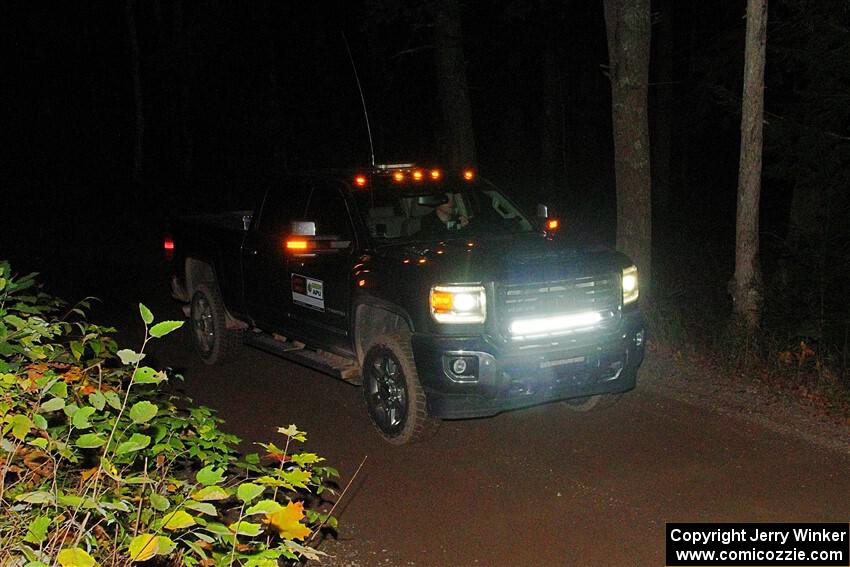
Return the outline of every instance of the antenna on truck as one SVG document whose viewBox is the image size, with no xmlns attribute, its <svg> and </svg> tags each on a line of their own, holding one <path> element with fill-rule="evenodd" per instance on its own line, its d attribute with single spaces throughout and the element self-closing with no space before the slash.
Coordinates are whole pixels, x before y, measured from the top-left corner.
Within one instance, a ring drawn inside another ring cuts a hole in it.
<svg viewBox="0 0 850 567">
<path fill-rule="evenodd" d="M 344 31 L 340 31 L 342 35 L 352 67 L 358 88 L 361 100 L 366 126 L 369 139 L 371 155 L 371 166 L 375 167 L 375 154 L 371 130 L 365 99 L 363 91 L 357 70 L 347 38 Z"/>
</svg>

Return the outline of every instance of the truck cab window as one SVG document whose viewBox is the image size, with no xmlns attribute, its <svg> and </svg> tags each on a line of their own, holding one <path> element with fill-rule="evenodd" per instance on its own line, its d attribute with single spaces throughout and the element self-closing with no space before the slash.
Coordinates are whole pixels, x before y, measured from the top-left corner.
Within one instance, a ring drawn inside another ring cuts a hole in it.
<svg viewBox="0 0 850 567">
<path fill-rule="evenodd" d="M 306 211 L 313 187 L 310 179 L 302 177 L 290 177 L 285 179 L 283 183 L 269 189 L 262 206 L 257 230 L 264 234 L 280 235 L 289 231 L 291 221 L 306 219 Z"/>
<path fill-rule="evenodd" d="M 352 240 L 353 236 L 352 224 L 346 203 L 336 183 L 317 179 L 314 184 L 312 192 L 304 219 L 316 222 L 316 236 L 335 236 L 342 240 Z"/>
</svg>

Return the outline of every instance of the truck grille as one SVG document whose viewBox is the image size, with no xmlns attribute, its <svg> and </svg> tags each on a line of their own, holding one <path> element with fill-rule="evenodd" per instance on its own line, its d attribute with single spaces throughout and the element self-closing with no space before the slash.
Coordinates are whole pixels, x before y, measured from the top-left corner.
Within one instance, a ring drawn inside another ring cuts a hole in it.
<svg viewBox="0 0 850 567">
<path fill-rule="evenodd" d="M 607 328 L 615 325 L 618 318 L 621 296 L 619 279 L 616 274 L 603 275 L 529 284 L 502 285 L 497 288 L 497 315 L 501 332 L 505 337 L 509 336 L 509 326 L 512 321 L 519 319 L 543 318 L 547 317 L 591 312 L 600 314 L 600 320 L 593 328 Z"/>
</svg>

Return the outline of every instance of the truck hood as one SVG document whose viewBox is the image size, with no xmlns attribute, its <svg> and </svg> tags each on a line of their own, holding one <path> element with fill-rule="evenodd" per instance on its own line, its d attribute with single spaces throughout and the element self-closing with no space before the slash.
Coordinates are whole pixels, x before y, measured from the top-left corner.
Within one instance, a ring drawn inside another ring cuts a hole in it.
<svg viewBox="0 0 850 567">
<path fill-rule="evenodd" d="M 561 280 L 604 273 L 617 272 L 631 263 L 625 255 L 603 248 L 577 248 L 561 237 L 548 238 L 538 233 L 528 233 L 427 241 L 385 246 L 378 249 L 378 255 L 400 268 L 414 269 L 419 272 L 419 277 L 435 283 L 467 283 L 493 281 L 505 284 Z"/>
</svg>

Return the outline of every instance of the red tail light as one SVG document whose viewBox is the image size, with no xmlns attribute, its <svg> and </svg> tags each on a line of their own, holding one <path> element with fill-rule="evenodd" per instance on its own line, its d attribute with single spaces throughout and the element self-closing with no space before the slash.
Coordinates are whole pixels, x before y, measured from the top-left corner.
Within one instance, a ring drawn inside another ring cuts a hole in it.
<svg viewBox="0 0 850 567">
<path fill-rule="evenodd" d="M 173 259 L 174 255 L 175 246 L 173 238 L 170 234 L 166 234 L 163 238 L 163 249 L 166 261 L 170 261 Z"/>
</svg>

